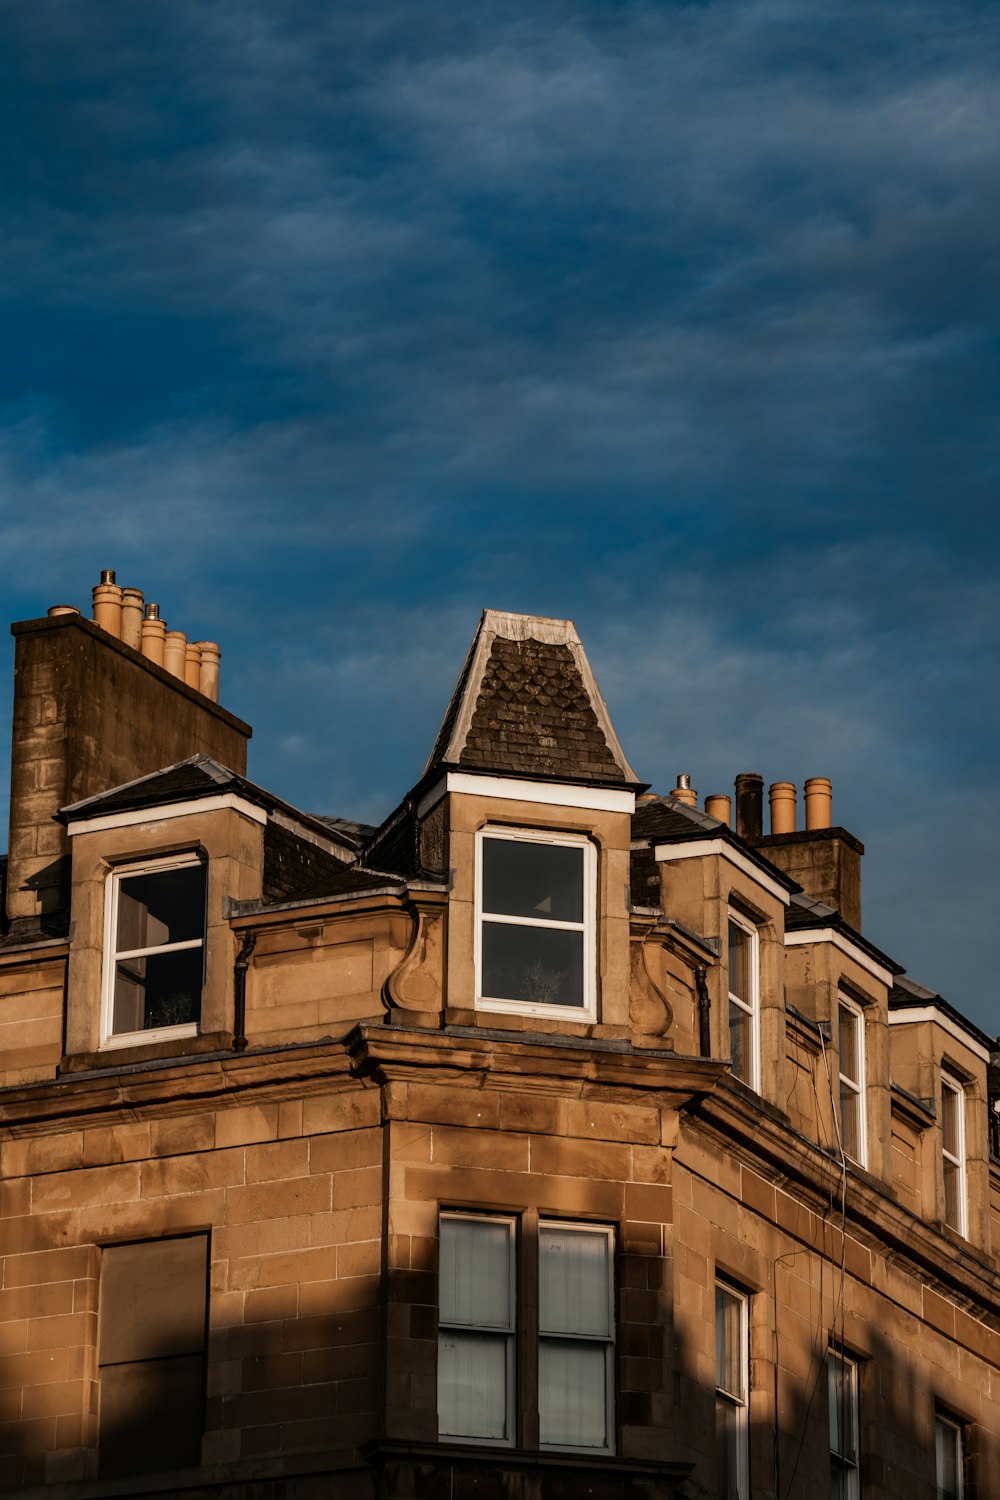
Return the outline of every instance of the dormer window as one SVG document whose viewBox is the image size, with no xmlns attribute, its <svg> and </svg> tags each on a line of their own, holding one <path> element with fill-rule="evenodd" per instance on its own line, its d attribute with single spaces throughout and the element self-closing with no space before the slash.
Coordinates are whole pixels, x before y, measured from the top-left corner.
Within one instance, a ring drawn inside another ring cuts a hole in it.
<svg viewBox="0 0 1000 1500">
<path fill-rule="evenodd" d="M 592 843 L 582 836 L 509 829 L 485 829 L 478 835 L 476 954 L 477 1004 L 481 1009 L 588 1020 L 596 1019 L 596 956 L 595 929 L 596 855 Z"/>
<path fill-rule="evenodd" d="M 104 987 L 101 1035 L 102 1047 L 114 1047 L 196 1034 L 200 1018 L 205 956 L 206 864 L 195 855 L 185 855 L 115 870 L 108 877 L 106 900 Z"/>
</svg>

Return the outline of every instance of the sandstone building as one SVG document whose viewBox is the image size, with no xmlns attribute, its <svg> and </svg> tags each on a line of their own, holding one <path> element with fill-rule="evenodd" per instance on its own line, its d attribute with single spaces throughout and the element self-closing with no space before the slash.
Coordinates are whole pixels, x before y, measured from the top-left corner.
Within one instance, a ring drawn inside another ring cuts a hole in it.
<svg viewBox="0 0 1000 1500">
<path fill-rule="evenodd" d="M 619 743 L 576 632 L 567 621 L 485 612 L 423 773 L 379 829 L 296 809 L 246 777 L 247 726 L 216 703 L 218 649 L 188 644 L 106 575 L 90 621 L 66 608 L 17 625 L 11 818 L 0 941 L 0 1488 L 49 1500 L 115 1495 L 364 1500 L 651 1500 L 668 1497 L 990 1500 L 1000 1493 L 1000 1165 L 991 1153 L 990 1040 L 945 1000 L 914 982 L 861 931 L 861 843 L 830 821 L 829 783 L 807 783 L 805 828 L 796 827 L 794 787 L 775 783 L 765 835 L 760 776 L 738 777 L 735 798 L 649 794 Z"/>
</svg>

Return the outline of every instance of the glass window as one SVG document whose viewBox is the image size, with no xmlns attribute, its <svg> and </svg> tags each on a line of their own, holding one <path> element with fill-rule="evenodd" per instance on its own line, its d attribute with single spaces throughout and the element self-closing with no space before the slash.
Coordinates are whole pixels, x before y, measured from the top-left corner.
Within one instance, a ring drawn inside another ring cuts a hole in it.
<svg viewBox="0 0 1000 1500">
<path fill-rule="evenodd" d="M 853 1002 L 841 996 L 839 1003 L 839 1091 L 841 1142 L 844 1153 L 849 1159 L 862 1166 L 867 1165 L 867 1150 L 865 1108 L 864 1019 L 862 1010 Z"/>
<path fill-rule="evenodd" d="M 964 1459 L 961 1424 L 939 1413 L 935 1420 L 936 1500 L 963 1500 L 965 1492 L 964 1483 Z"/>
<path fill-rule="evenodd" d="M 611 1427 L 614 1331 L 611 1234 L 609 1230 L 544 1222 L 539 1228 L 539 1398 L 540 1442 L 544 1447 L 612 1449 Z"/>
<path fill-rule="evenodd" d="M 964 1090 L 956 1080 L 942 1073 L 940 1121 L 941 1125 L 944 1198 L 944 1218 L 946 1223 L 964 1237 L 967 1233 L 967 1204 L 964 1131 Z"/>
<path fill-rule="evenodd" d="M 487 830 L 479 835 L 479 856 L 477 946 L 477 1004 L 488 1009 L 555 1015 L 576 1011 L 591 1019 L 596 1012 L 594 905 L 596 852 L 588 840 L 575 836 L 529 834 L 518 830 Z"/>
<path fill-rule="evenodd" d="M 831 1475 L 831 1495 L 834 1500 L 860 1500 L 859 1427 L 857 1361 L 835 1350 L 829 1350 L 827 1358 Z"/>
<path fill-rule="evenodd" d="M 748 922 L 730 912 L 728 926 L 729 1023 L 731 1067 L 733 1074 L 753 1089 L 759 1088 L 759 943 L 757 930 Z"/>
<path fill-rule="evenodd" d="M 194 856 L 113 872 L 109 879 L 107 903 L 104 1019 L 102 1027 L 102 1043 L 113 1045 L 138 1034 L 148 1040 L 151 1033 L 186 1028 L 184 1034 L 193 1034 L 200 1019 L 204 966 L 207 872 L 205 863 Z"/>
<path fill-rule="evenodd" d="M 611 1229 L 543 1221 L 538 1232 L 538 1312 L 521 1325 L 532 1359 L 537 1345 L 539 1433 L 542 1447 L 610 1452 L 613 1448 L 614 1317 L 613 1312 L 613 1241 Z M 438 1415 L 440 1436 L 512 1445 L 517 1439 L 514 1392 L 517 1293 L 515 1275 L 516 1238 L 514 1218 L 456 1213 L 441 1214 L 439 1257 Z"/>
<path fill-rule="evenodd" d="M 439 1431 L 441 1435 L 512 1443 L 512 1402 L 515 1307 L 513 1220 L 447 1213 L 440 1219 L 438 1393 Z"/>
<path fill-rule="evenodd" d="M 717 1489 L 720 1500 L 749 1500 L 748 1395 L 749 1391 L 748 1326 L 748 1302 L 746 1296 L 721 1283 L 715 1283 Z"/>
</svg>

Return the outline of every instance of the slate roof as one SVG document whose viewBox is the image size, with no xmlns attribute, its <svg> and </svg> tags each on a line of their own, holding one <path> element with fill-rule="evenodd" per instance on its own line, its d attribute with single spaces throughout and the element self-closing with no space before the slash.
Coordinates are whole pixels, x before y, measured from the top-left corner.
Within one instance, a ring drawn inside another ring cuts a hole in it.
<svg viewBox="0 0 1000 1500">
<path fill-rule="evenodd" d="M 829 928 L 841 934 L 894 976 L 903 975 L 904 967 L 880 950 L 844 919 L 837 910 L 799 890 L 792 895 L 785 917 L 785 930 L 790 931 Z"/>
<path fill-rule="evenodd" d="M 423 775 L 451 769 L 624 787 L 641 785 L 623 753 L 573 622 L 487 610 L 483 614 Z"/>
<path fill-rule="evenodd" d="M 940 1010 L 972 1038 L 993 1054 L 999 1044 L 997 1039 L 984 1032 L 938 993 L 920 984 L 902 972 L 895 979 L 889 998 L 889 1011 L 918 1007 L 930 1006 Z M 1000 1075 L 996 1075 L 998 1085 L 1000 1085 Z"/>
<path fill-rule="evenodd" d="M 58 817 L 68 823 L 123 812 L 167 805 L 171 803 L 227 794 L 237 795 L 264 809 L 279 811 L 354 854 L 360 847 L 362 840 L 356 829 L 363 827 L 344 820 L 316 816 L 302 811 L 204 754 L 199 754 L 168 767 L 69 805 L 59 810 Z"/>
<path fill-rule="evenodd" d="M 632 843 L 664 844 L 721 838 L 739 850 L 744 857 L 791 893 L 800 892 L 801 886 L 784 872 L 773 865 L 727 825 L 669 794 L 664 797 L 639 798 L 632 820 Z"/>
</svg>

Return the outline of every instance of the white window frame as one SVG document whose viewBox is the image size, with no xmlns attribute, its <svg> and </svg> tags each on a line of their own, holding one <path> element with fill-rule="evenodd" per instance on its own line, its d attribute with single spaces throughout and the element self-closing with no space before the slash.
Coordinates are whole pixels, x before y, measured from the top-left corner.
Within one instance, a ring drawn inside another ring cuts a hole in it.
<svg viewBox="0 0 1000 1500">
<path fill-rule="evenodd" d="M 862 1168 L 868 1168 L 868 1141 L 866 1095 L 866 1058 L 865 1015 L 861 1006 L 843 991 L 838 996 L 838 1030 L 837 1034 L 838 1052 L 839 1090 L 838 1107 L 840 1114 L 841 1145 L 847 1158 Z M 840 1054 L 840 1009 L 850 1012 L 856 1019 L 857 1050 L 854 1060 L 858 1076 L 854 1079 L 844 1069 L 844 1059 Z M 845 1090 L 853 1094 L 857 1100 L 858 1136 L 858 1155 L 852 1155 L 847 1149 L 844 1125 L 843 1098 Z"/>
<path fill-rule="evenodd" d="M 518 1417 L 515 1401 L 515 1382 L 518 1317 L 517 1285 L 518 1227 L 516 1217 L 509 1215 L 465 1212 L 457 1210 L 440 1210 L 438 1231 L 440 1244 L 440 1225 L 446 1221 L 487 1224 L 493 1227 L 501 1225 L 507 1228 L 509 1281 L 508 1304 L 510 1321 L 507 1329 L 446 1321 L 440 1317 L 441 1298 L 439 1277 L 437 1300 L 439 1312 L 438 1332 L 451 1330 L 468 1333 L 484 1332 L 495 1335 L 504 1335 L 506 1339 L 505 1413 L 507 1436 L 502 1438 L 455 1434 L 441 1434 L 447 1441 L 482 1446 L 516 1446 Z"/>
<path fill-rule="evenodd" d="M 716 1347 L 716 1432 L 718 1441 L 720 1421 L 723 1414 L 735 1421 L 738 1447 L 738 1467 L 735 1492 L 729 1491 L 734 1500 L 750 1500 L 749 1464 L 749 1296 L 723 1279 L 715 1279 Z M 719 1384 L 718 1339 L 719 1335 L 718 1308 L 720 1296 L 730 1299 L 739 1306 L 739 1349 L 740 1391 L 732 1392 Z M 721 1483 L 721 1476 L 717 1474 L 717 1483 Z"/>
<path fill-rule="evenodd" d="M 760 1092 L 760 939 L 759 930 L 749 918 L 730 906 L 727 915 L 726 940 L 728 1001 L 730 1006 L 735 1005 L 750 1017 L 750 1036 L 749 1077 L 739 1080 L 755 1092 Z M 733 993 L 729 968 L 729 938 L 728 925 L 731 922 L 751 937 L 750 981 L 751 995 L 749 1004 Z M 727 1037 L 729 1034 L 729 1009 L 727 1005 L 726 1021 Z M 738 1074 L 733 1069 L 733 1076 L 739 1078 Z"/>
<path fill-rule="evenodd" d="M 612 1226 L 547 1218 L 539 1218 L 539 1261 L 541 1238 L 546 1229 L 581 1232 L 593 1236 L 604 1236 L 607 1243 L 608 1289 L 607 1325 L 609 1332 L 605 1339 L 593 1334 L 543 1333 L 540 1324 L 540 1297 L 539 1302 L 539 1326 L 537 1332 L 539 1350 L 543 1342 L 558 1343 L 584 1342 L 590 1344 L 604 1343 L 605 1349 L 605 1423 L 606 1443 L 602 1445 L 575 1446 L 539 1441 L 541 1451 L 583 1454 L 613 1454 L 615 1450 L 615 1359 L 616 1337 L 615 1296 L 615 1232 Z"/>
<path fill-rule="evenodd" d="M 965 1089 L 959 1079 L 942 1068 L 940 1078 L 941 1098 L 941 1143 L 943 1200 L 942 1205 L 942 1218 L 947 1225 L 964 1238 L 968 1238 L 968 1196 L 965 1127 Z M 945 1144 L 944 1131 L 944 1106 L 943 1097 L 946 1091 L 956 1095 L 957 1154 L 949 1150 Z M 947 1217 L 947 1195 L 945 1183 L 949 1168 L 957 1173 L 959 1189 L 959 1223 L 952 1223 Z"/>
<path fill-rule="evenodd" d="M 935 1490 L 936 1500 L 964 1500 L 965 1492 L 965 1482 L 964 1469 L 965 1451 L 963 1427 L 962 1423 L 940 1411 L 935 1411 Z M 946 1433 L 951 1443 L 956 1462 L 956 1471 L 958 1483 L 957 1491 L 950 1493 L 943 1486 L 942 1463 L 942 1442 Z"/>
<path fill-rule="evenodd" d="M 860 1474 L 860 1426 L 858 1361 L 839 1349 L 829 1348 L 827 1355 L 828 1402 L 832 1410 L 835 1386 L 834 1370 L 839 1367 L 846 1375 L 847 1402 L 838 1417 L 838 1430 L 844 1432 L 845 1421 L 849 1421 L 855 1459 L 851 1459 L 842 1449 L 833 1447 L 833 1425 L 830 1421 L 830 1447 L 831 1469 L 836 1462 L 847 1481 L 843 1493 L 845 1500 L 860 1500 L 861 1493 Z"/>
<path fill-rule="evenodd" d="M 597 1019 L 596 936 L 597 858 L 594 843 L 586 835 L 535 829 L 488 825 L 476 833 L 475 899 L 474 916 L 475 1007 L 484 1011 L 591 1022 Z M 483 990 L 482 939 L 484 920 L 499 924 L 583 933 L 583 995 L 581 1006 L 551 1005 L 485 996 Z M 583 861 L 583 921 L 578 923 L 492 914 L 483 908 L 483 878 L 484 844 L 489 839 L 541 845 L 555 845 L 581 849 Z"/>
<path fill-rule="evenodd" d="M 137 950 L 116 950 L 120 885 L 122 881 L 139 876 L 154 875 L 180 869 L 204 866 L 206 862 L 197 854 L 189 853 L 115 867 L 108 874 L 105 886 L 105 903 L 102 992 L 99 1047 L 101 1051 L 197 1036 L 201 1021 L 129 1032 L 113 1032 L 116 965 L 120 958 L 189 950 L 200 948 L 203 954 L 203 971 L 202 986 L 204 990 L 204 957 L 207 946 L 207 909 L 203 923 L 202 938 Z"/>
</svg>

